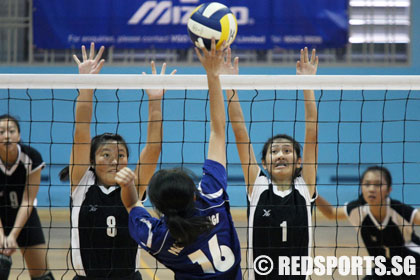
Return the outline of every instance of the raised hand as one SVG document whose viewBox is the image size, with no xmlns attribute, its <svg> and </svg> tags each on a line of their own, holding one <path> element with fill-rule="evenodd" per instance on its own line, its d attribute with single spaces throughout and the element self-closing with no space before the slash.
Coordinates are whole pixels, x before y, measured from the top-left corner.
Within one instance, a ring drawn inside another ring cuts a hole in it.
<svg viewBox="0 0 420 280">
<path fill-rule="evenodd" d="M 98 74 L 103 66 L 105 61 L 104 59 L 101 59 L 102 55 L 104 51 L 104 47 L 102 46 L 99 50 L 95 57 L 95 44 L 92 42 L 90 46 L 89 57 L 88 59 L 86 49 L 84 45 L 83 44 L 81 48 L 82 52 L 82 63 L 75 54 L 74 56 L 73 54 L 73 58 L 76 63 L 77 63 L 79 70 L 79 74 Z"/>
<path fill-rule="evenodd" d="M 239 73 L 239 58 L 237 57 L 234 58 L 233 65 L 232 62 L 231 55 L 231 51 L 230 47 L 228 47 L 224 58 L 224 62 L 222 66 L 222 69 L 220 74 L 225 75 L 238 75 Z"/>
<path fill-rule="evenodd" d="M 124 188 L 134 186 L 135 182 L 135 174 L 130 168 L 126 167 L 117 172 L 117 173 L 115 177 L 115 180 L 120 187 Z"/>
<path fill-rule="evenodd" d="M 317 71 L 318 63 L 318 56 L 316 56 L 316 51 L 314 48 L 312 51 L 311 57 L 309 61 L 308 50 L 308 48 L 306 47 L 303 49 L 301 49 L 300 54 L 300 60 L 297 61 L 296 68 L 296 74 L 299 75 L 315 75 Z"/>
<path fill-rule="evenodd" d="M 162 98 L 162 97 L 166 90 L 160 89 L 146 89 L 146 92 L 149 98 L 149 100 L 158 99 Z M 155 63 L 154 61 L 151 61 L 151 66 L 152 74 L 157 74 Z M 163 63 L 162 66 L 161 70 L 160 75 L 165 75 L 166 67 L 166 63 Z M 174 70 L 169 74 L 171 75 L 175 74 L 177 71 L 178 70 Z M 145 71 L 141 74 L 146 75 Z"/>
<path fill-rule="evenodd" d="M 220 49 L 216 51 L 216 45 L 215 40 L 216 39 L 212 38 L 211 43 L 211 49 L 209 52 L 204 45 L 200 46 L 196 43 L 195 51 L 199 60 L 200 60 L 208 75 L 216 76 L 221 75 L 224 61 L 224 53 L 227 46 L 225 40 Z M 199 48 L 201 51 L 200 53 Z"/>
</svg>

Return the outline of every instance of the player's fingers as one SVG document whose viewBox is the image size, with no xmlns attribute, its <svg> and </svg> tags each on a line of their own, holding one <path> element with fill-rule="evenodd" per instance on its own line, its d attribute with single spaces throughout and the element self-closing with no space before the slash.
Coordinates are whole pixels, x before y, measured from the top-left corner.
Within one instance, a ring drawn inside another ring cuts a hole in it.
<svg viewBox="0 0 420 280">
<path fill-rule="evenodd" d="M 313 64 L 315 63 L 316 51 L 315 49 L 312 49 L 310 61 L 312 65 Z"/>
<path fill-rule="evenodd" d="M 201 63 L 202 60 L 202 56 L 201 53 L 200 53 L 198 48 L 196 48 L 198 47 L 194 48 L 197 56 Z"/>
<path fill-rule="evenodd" d="M 77 65 L 80 65 L 81 63 L 77 56 L 74 54 L 73 57 L 74 62 L 75 61 Z"/>
<path fill-rule="evenodd" d="M 98 63 L 102 56 L 105 48 L 103 47 L 105 46 L 101 46 L 94 60 L 95 60 L 96 63 Z"/>
<path fill-rule="evenodd" d="M 103 58 L 97 65 L 95 68 L 95 72 L 98 73 L 99 73 L 103 66 L 105 61 Z"/>
<path fill-rule="evenodd" d="M 302 48 L 300 51 L 300 61 L 303 62 L 304 62 L 304 51 Z"/>
<path fill-rule="evenodd" d="M 151 66 L 152 74 L 156 74 L 156 69 L 155 62 L 152 60 L 150 64 L 151 64 Z"/>
<path fill-rule="evenodd" d="M 90 60 L 94 59 L 95 50 L 95 46 L 94 42 L 91 42 L 90 47 L 89 59 L 92 59 Z"/>
<path fill-rule="evenodd" d="M 167 64 L 165 63 L 162 64 L 161 73 L 159 74 L 164 75 L 166 71 L 166 68 Z"/>
<path fill-rule="evenodd" d="M 216 54 L 216 46 L 215 39 L 216 38 L 212 37 L 211 42 L 211 54 L 214 55 Z"/>
<path fill-rule="evenodd" d="M 82 50 L 82 55 L 83 61 L 86 61 L 87 59 L 86 49 L 84 45 L 83 44 L 81 48 Z"/>
<path fill-rule="evenodd" d="M 227 49 L 227 52 L 226 57 L 227 63 L 230 67 L 231 65 L 231 50 L 229 46 Z"/>
<path fill-rule="evenodd" d="M 308 53 L 308 49 L 306 46 L 304 49 L 304 62 L 307 63 L 309 62 Z"/>
<path fill-rule="evenodd" d="M 317 55 L 315 58 L 315 64 L 314 62 L 315 67 L 318 67 L 319 59 Z"/>
<path fill-rule="evenodd" d="M 235 57 L 234 60 L 234 69 L 236 69 L 239 73 L 239 57 Z"/>
<path fill-rule="evenodd" d="M 177 70 L 176 69 L 174 70 L 169 74 L 172 75 L 176 74 Z"/>
<path fill-rule="evenodd" d="M 196 40 L 196 45 L 198 48 L 199 49 L 203 52 L 203 56 L 208 56 L 209 52 L 206 47 L 202 39 L 203 38 L 198 38 L 197 42 Z"/>
</svg>

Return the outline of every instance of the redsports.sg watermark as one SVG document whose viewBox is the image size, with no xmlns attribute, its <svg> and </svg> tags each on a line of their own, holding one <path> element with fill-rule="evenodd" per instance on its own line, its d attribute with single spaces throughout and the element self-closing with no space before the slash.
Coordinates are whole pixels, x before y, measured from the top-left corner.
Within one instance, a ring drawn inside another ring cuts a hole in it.
<svg viewBox="0 0 420 280">
<path fill-rule="evenodd" d="M 332 275 L 336 270 L 341 276 L 354 275 L 376 275 L 380 276 L 389 275 L 398 276 L 405 275 L 410 276 L 416 274 L 416 261 L 414 257 L 410 256 L 403 258 L 399 256 L 392 257 L 391 262 L 392 267 L 386 267 L 386 258 L 382 256 L 375 257 L 369 256 L 345 256 L 337 257 L 333 256 L 299 257 L 288 257 L 280 256 L 274 261 L 269 257 L 265 255 L 260 255 L 254 261 L 254 271 L 259 275 L 269 275 L 274 269 L 278 270 L 278 275 L 318 275 L 316 276 Z"/>
</svg>

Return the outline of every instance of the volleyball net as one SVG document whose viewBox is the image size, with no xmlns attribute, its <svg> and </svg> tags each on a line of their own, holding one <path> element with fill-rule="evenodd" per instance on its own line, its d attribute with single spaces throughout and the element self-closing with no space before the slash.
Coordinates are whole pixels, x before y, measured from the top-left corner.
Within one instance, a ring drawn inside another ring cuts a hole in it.
<svg viewBox="0 0 420 280">
<path fill-rule="evenodd" d="M 58 173 L 69 162 L 74 130 L 74 111 L 79 89 L 95 88 L 92 124 L 92 135 L 108 132 L 121 134 L 127 142 L 130 151 L 129 166 L 134 167 L 140 153 L 146 142 L 148 119 L 148 99 L 144 89 L 166 89 L 162 104 L 163 118 L 163 143 L 158 168 L 184 166 L 199 174 L 206 156 L 210 126 L 209 102 L 206 77 L 202 75 L 176 75 L 172 76 L 146 75 L 41 75 L 11 74 L 0 76 L 0 109 L 2 113 L 14 116 L 20 121 L 22 143 L 33 147 L 39 151 L 47 165 L 43 171 L 37 206 L 46 236 L 50 266 L 57 279 L 70 279 L 74 274 L 69 260 L 70 226 L 68 217 L 70 190 L 69 185 L 59 181 Z M 304 146 L 305 123 L 303 89 L 314 89 L 318 112 L 318 161 L 317 184 L 318 193 L 327 199 L 333 206 L 343 206 L 346 202 L 357 199 L 361 191 L 358 179 L 367 167 L 375 165 L 384 166 L 391 171 L 393 182 L 391 197 L 415 208 L 420 207 L 420 172 L 420 76 L 286 76 L 240 75 L 241 76 L 221 76 L 222 88 L 237 90 L 251 141 L 258 159 L 264 144 L 271 136 L 284 133 L 293 137 Z M 314 241 L 312 250 L 315 255 L 336 256 L 362 256 L 367 254 L 357 230 L 347 222 L 327 221 L 313 208 Z M 248 250 L 247 237 L 247 204 L 245 184 L 230 120 L 227 114 L 227 154 L 228 189 L 230 204 L 241 243 L 243 271 L 250 267 L 245 258 Z M 154 261 L 143 252 L 139 267 L 144 279 L 167 279 L 172 273 Z M 12 275 L 26 279 L 27 275 L 19 253 L 15 253 Z M 225 96 L 226 110 L 230 102 Z"/>
</svg>

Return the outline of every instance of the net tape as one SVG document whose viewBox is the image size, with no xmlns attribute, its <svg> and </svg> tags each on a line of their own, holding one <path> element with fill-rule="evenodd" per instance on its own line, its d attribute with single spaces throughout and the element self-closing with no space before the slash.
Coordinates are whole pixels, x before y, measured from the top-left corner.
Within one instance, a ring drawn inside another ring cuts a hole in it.
<svg viewBox="0 0 420 280">
<path fill-rule="evenodd" d="M 29 89 L 69 89 L 73 88 L 84 89 L 94 88 L 97 89 L 137 89 L 141 88 L 154 89 L 176 89 L 180 90 L 197 89 L 208 89 L 207 80 L 206 75 L 139 75 L 103 74 L 99 75 L 89 74 L 82 75 L 76 74 L 0 74 L 0 88 Z M 243 89 L 278 90 L 300 90 L 304 89 L 321 90 L 420 90 L 420 75 L 383 76 L 385 75 L 320 75 L 316 76 L 292 75 L 221 75 L 222 89 L 234 89 L 239 90 Z"/>
</svg>

